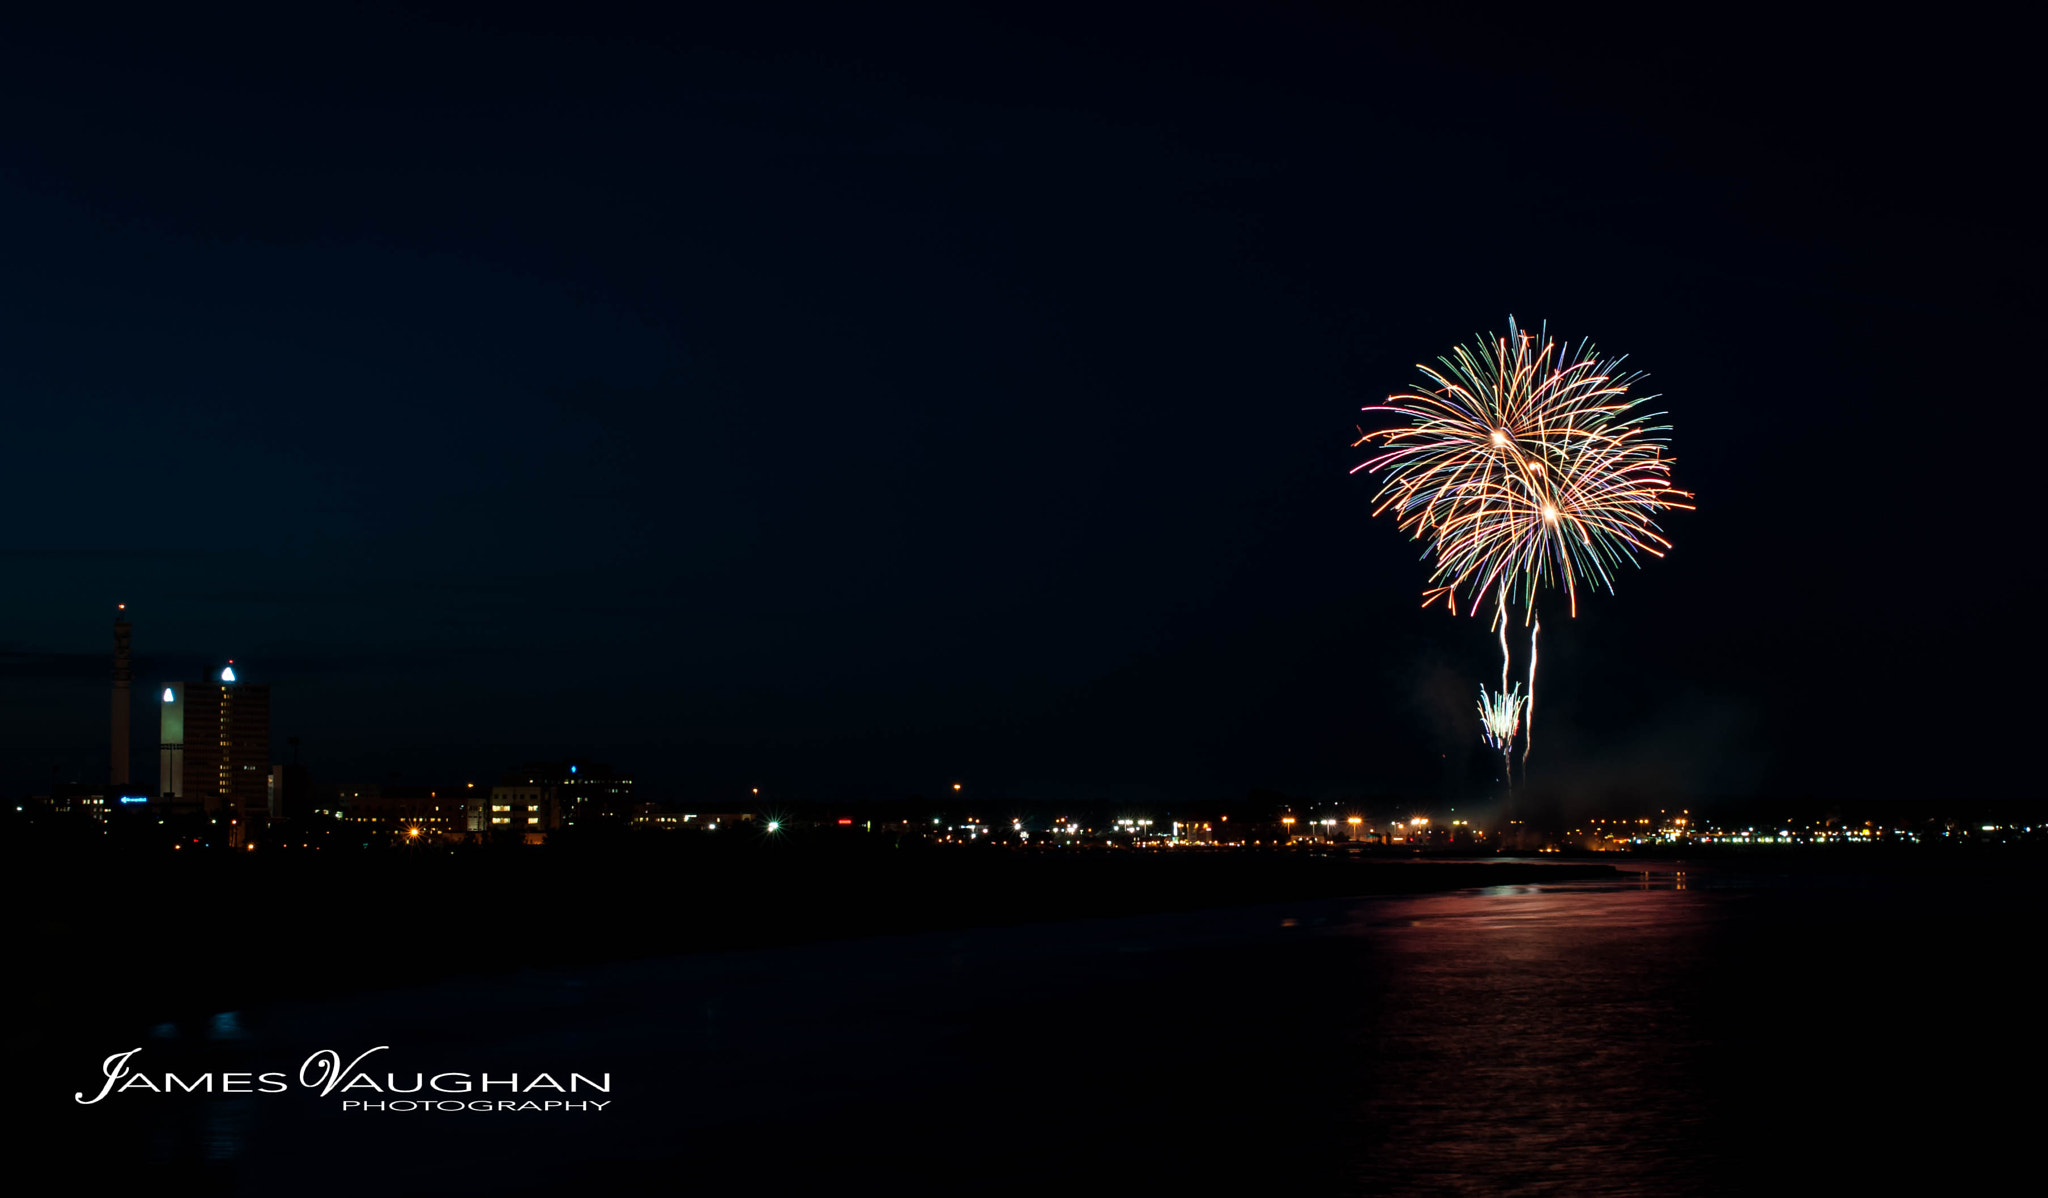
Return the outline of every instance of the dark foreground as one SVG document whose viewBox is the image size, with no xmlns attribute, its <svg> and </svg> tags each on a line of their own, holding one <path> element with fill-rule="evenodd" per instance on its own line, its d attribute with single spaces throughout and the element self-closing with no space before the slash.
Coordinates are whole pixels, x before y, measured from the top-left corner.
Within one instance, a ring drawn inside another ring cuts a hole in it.
<svg viewBox="0 0 2048 1198">
<path fill-rule="evenodd" d="M 2023 1161 L 2039 1064 L 2033 959 L 2043 907 L 2030 873 L 1692 866 L 1572 882 L 1542 866 L 1245 860 L 1233 866 L 1118 860 L 1114 876 L 1080 864 L 955 857 L 881 895 L 749 892 L 778 911 L 817 911 L 811 942 L 605 963 L 604 942 L 542 953 L 524 967 L 328 997 L 275 998 L 134 1027 L 106 1003 L 97 1029 L 69 1020 L 11 1030 L 40 1145 L 78 1171 L 82 1189 L 137 1172 L 160 1192 L 303 1194 L 1111 1193 L 1701 1194 L 1915 1185 L 1967 1191 Z M 388 1046 L 374 1072 L 611 1073 L 604 1111 L 343 1111 L 341 1095 L 190 1096 L 125 1093 L 85 1108 L 67 1096 L 96 1082 L 101 1056 L 140 1045 L 157 1069 L 295 1071 L 311 1052 Z M 883 910 L 910 921 L 902 935 L 826 941 L 817 928 L 853 928 Z M 514 915 L 552 890 L 537 877 L 479 898 Z M 1153 913 L 1042 923 L 1022 917 L 1084 914 L 1110 897 Z M 132 1007 L 147 1005 L 158 979 L 139 973 L 125 983 Z M 453 937 L 461 928 L 419 929 L 386 915 L 384 933 Z M 1505 885 L 1419 895 L 1468 873 Z M 979 911 L 981 920 L 916 924 L 926 910 Z M 690 917 L 681 942 L 708 947 L 703 921 Z M 1368 898 L 1318 896 L 1339 877 Z M 1245 906 L 1188 902 L 1231 893 Z"/>
<path fill-rule="evenodd" d="M 1129 852 L 1021 853 L 1006 850 L 749 843 L 734 846 L 673 844 L 560 851 L 551 847 L 355 854 L 144 854 L 17 858 L 6 872 L 9 909 L 24 912 L 12 953 L 38 985 L 9 996 L 15 1024 L 90 1016 L 144 1025 L 289 997 L 329 996 L 453 976 L 572 966 L 617 959 L 930 930 L 1113 916 L 1299 898 L 1432 891 L 1535 880 L 1613 876 L 1611 864 L 1355 860 L 1296 853 Z"/>
</svg>

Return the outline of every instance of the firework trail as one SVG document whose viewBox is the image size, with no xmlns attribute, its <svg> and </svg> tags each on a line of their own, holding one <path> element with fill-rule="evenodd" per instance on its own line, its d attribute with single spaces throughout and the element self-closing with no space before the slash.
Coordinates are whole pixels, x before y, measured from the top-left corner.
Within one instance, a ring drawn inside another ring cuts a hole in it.
<svg viewBox="0 0 2048 1198">
<path fill-rule="evenodd" d="M 1403 418 L 1391 427 L 1363 433 L 1353 447 L 1376 444 L 1377 453 L 1352 470 L 1384 474 L 1372 514 L 1393 512 L 1401 529 L 1425 544 L 1433 565 L 1423 605 L 1442 599 L 1454 614 L 1461 591 L 1472 614 L 1491 596 L 1503 652 L 1503 692 L 1509 666 L 1506 630 L 1510 609 L 1519 604 L 1532 631 L 1528 703 L 1533 711 L 1538 592 L 1545 587 L 1562 589 L 1574 616 L 1582 583 L 1611 590 L 1621 564 L 1640 565 L 1640 554 L 1661 557 L 1670 546 L 1655 521 L 1657 513 L 1690 507 L 1690 493 L 1673 488 L 1662 413 L 1641 409 L 1657 396 L 1629 394 L 1642 375 L 1624 371 L 1622 358 L 1602 359 L 1588 341 L 1574 347 L 1518 327 L 1511 317 L 1506 336 L 1482 337 L 1421 369 L 1426 385 L 1363 410 Z"/>
<path fill-rule="evenodd" d="M 1531 608 L 1532 626 L 1531 634 L 1526 718 L 1528 726 L 1528 733 L 1524 743 L 1523 760 L 1525 782 L 1527 775 L 1527 758 L 1533 747 L 1533 726 L 1534 684 L 1537 662 L 1537 642 L 1541 627 L 1540 619 Z"/>
</svg>

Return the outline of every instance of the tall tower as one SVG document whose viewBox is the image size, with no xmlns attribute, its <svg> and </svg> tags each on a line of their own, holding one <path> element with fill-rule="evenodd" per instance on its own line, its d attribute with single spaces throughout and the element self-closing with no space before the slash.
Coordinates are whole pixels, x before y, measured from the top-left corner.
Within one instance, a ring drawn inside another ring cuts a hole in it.
<svg viewBox="0 0 2048 1198">
<path fill-rule="evenodd" d="M 130 730 L 132 673 L 130 654 L 131 626 L 125 614 L 125 604 L 118 604 L 114 628 L 114 649 L 111 721 L 110 784 L 116 798 L 130 783 Z"/>
<path fill-rule="evenodd" d="M 163 690 L 161 700 L 159 760 L 160 766 L 159 797 L 178 805 L 186 796 L 184 748 L 185 734 L 185 682 L 169 683 Z"/>
</svg>

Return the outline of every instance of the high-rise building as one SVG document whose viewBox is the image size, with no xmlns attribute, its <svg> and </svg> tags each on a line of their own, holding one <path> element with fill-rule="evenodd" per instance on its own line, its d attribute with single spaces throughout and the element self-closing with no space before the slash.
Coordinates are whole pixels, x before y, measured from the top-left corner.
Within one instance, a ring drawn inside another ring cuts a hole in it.
<svg viewBox="0 0 2048 1198">
<path fill-rule="evenodd" d="M 269 686 L 239 681 L 231 661 L 214 682 L 167 684 L 161 695 L 160 792 L 178 810 L 206 813 L 228 828 L 228 844 L 246 844 L 250 831 L 268 817 L 270 806 Z"/>
<path fill-rule="evenodd" d="M 118 796 L 129 786 L 131 766 L 130 739 L 131 695 L 132 673 L 130 655 L 131 626 L 125 615 L 125 604 L 118 604 L 114 628 L 114 649 L 109 782 L 112 792 Z"/>
</svg>

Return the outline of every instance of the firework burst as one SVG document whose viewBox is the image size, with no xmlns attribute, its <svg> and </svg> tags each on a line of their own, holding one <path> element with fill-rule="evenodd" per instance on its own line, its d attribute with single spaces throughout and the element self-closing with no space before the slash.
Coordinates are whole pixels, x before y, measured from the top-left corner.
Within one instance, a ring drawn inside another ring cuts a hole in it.
<svg viewBox="0 0 2048 1198">
<path fill-rule="evenodd" d="M 1428 542 L 1435 561 L 1424 605 L 1442 597 L 1453 612 L 1461 590 L 1473 612 L 1489 594 L 1532 608 L 1543 585 L 1565 590 L 1573 615 L 1582 583 L 1612 589 L 1615 569 L 1670 548 L 1654 519 L 1660 511 L 1689 507 L 1690 494 L 1673 488 L 1660 413 L 1639 410 L 1654 397 L 1628 394 L 1643 375 L 1623 372 L 1621 359 L 1601 359 L 1588 342 L 1572 347 L 1517 327 L 1511 317 L 1507 334 L 1458 347 L 1436 367 L 1420 366 L 1428 385 L 1363 410 L 1405 417 L 1405 423 L 1361 435 L 1355 447 L 1378 442 L 1379 453 L 1353 469 L 1385 474 L 1373 514 L 1393 511 L 1403 531 Z"/>
</svg>

